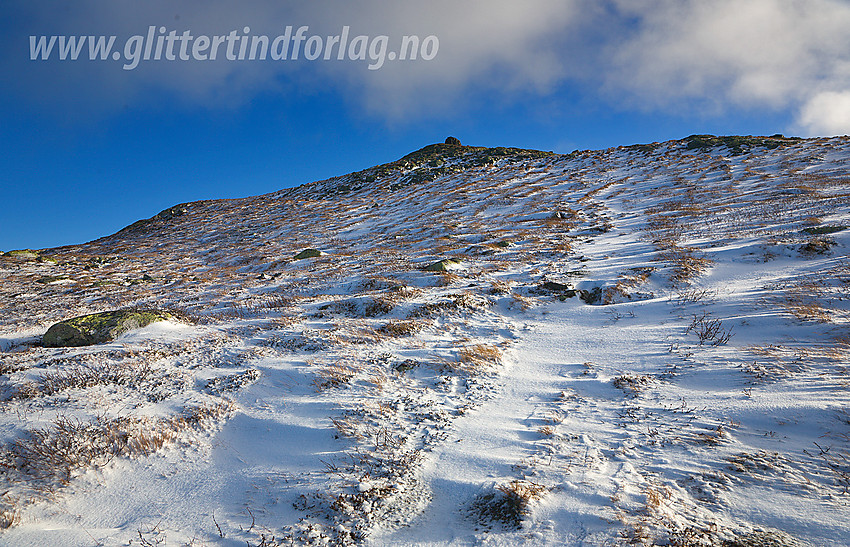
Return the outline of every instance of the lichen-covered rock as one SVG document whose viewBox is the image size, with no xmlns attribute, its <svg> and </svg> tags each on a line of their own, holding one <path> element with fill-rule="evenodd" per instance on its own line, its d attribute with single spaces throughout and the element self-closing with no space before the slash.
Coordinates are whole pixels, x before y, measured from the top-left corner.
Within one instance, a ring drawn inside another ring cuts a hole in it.
<svg viewBox="0 0 850 547">
<path fill-rule="evenodd" d="M 294 260 L 299 260 L 308 258 L 312 258 L 320 256 L 322 254 L 318 249 L 308 248 L 303 250 L 294 256 Z"/>
<path fill-rule="evenodd" d="M 173 318 L 168 313 L 154 310 L 120 310 L 91 314 L 70 319 L 52 325 L 45 334 L 42 342 L 45 347 L 60 347 L 93 345 L 108 342 L 126 332 L 143 327 L 155 322 Z"/>
<path fill-rule="evenodd" d="M 440 272 L 449 271 L 455 269 L 460 269 L 461 265 L 460 261 L 453 259 L 444 259 L 429 265 L 424 268 L 425 271 L 435 271 Z"/>
<path fill-rule="evenodd" d="M 461 145 L 461 141 L 457 138 L 453 136 L 446 137 L 445 144 L 459 146 Z"/>
</svg>

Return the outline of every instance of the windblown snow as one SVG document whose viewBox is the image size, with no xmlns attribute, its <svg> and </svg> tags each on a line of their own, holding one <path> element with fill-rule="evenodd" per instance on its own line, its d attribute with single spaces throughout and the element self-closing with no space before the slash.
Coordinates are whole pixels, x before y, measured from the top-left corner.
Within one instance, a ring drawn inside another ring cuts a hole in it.
<svg viewBox="0 0 850 547">
<path fill-rule="evenodd" d="M 850 306 L 850 191 L 848 138 L 794 139 L 772 138 L 687 140 L 560 155 L 523 150 L 434 145 L 384 166 L 259 197 L 186 203 L 89 244 L 0 256 L 0 545 L 512 545 L 837 546 L 850 544 Z M 55 322 L 86 314 L 130 308 L 161 309 L 173 316 L 98 346 L 42 347 L 41 336 Z"/>
</svg>

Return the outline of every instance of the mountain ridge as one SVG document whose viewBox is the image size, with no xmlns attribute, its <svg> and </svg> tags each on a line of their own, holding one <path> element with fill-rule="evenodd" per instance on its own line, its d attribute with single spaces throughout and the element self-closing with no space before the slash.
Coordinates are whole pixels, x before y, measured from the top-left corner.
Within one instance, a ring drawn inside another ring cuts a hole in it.
<svg viewBox="0 0 850 547">
<path fill-rule="evenodd" d="M 244 198 L 211 199 L 180 203 L 167 208 L 148 218 L 139 220 L 121 229 L 117 232 L 91 241 L 93 243 L 125 233 L 137 231 L 157 220 L 166 220 L 184 213 L 190 205 L 223 202 L 235 199 L 246 199 L 270 196 L 284 196 L 299 189 L 326 185 L 336 182 L 340 183 L 328 190 L 330 196 L 345 195 L 394 171 L 413 171 L 420 168 L 428 174 L 411 177 L 390 189 L 397 189 L 412 183 L 427 182 L 454 171 L 443 166 L 446 160 L 459 159 L 458 152 L 463 156 L 456 168 L 485 166 L 500 158 L 510 157 L 517 159 L 555 155 L 569 158 L 582 152 L 578 150 L 565 154 L 510 147 L 487 147 L 434 143 L 409 153 L 397 160 L 322 180 L 304 183 L 295 187 Z M 797 137 L 785 137 L 780 134 L 769 136 L 718 136 L 706 134 L 696 134 L 684 138 L 652 143 L 627 145 L 607 149 L 626 149 L 650 153 L 663 146 L 683 145 L 692 150 L 706 150 L 725 147 L 734 154 L 742 153 L 743 147 L 752 148 L 765 147 L 769 149 L 794 144 L 804 139 Z M 604 151 L 585 150 L 585 154 Z M 67 245 L 58 248 L 71 247 Z"/>
</svg>

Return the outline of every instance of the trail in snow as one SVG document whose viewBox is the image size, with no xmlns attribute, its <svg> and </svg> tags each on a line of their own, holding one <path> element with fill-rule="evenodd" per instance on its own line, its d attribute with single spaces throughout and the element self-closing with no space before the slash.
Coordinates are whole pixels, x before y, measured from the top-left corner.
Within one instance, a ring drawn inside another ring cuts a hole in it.
<svg viewBox="0 0 850 547">
<path fill-rule="evenodd" d="M 433 490 L 433 504 L 409 527 L 374 537 L 374 545 L 467 544 L 488 539 L 487 544 L 509 545 L 523 542 L 572 545 L 593 544 L 605 536 L 612 514 L 607 496 L 626 486 L 617 474 L 629 465 L 626 457 L 616 455 L 623 445 L 611 429 L 624 394 L 610 384 L 613 377 L 621 372 L 650 369 L 652 365 L 636 363 L 634 356 L 660 353 L 666 327 L 651 330 L 614 327 L 603 310 L 569 302 L 556 304 L 529 315 L 518 330 L 521 341 L 512 348 L 508 365 L 499 378 L 499 393 L 471 414 L 459 419 L 447 443 L 438 448 L 423 473 Z M 491 534 L 468 515 L 470 502 L 476 497 L 523 475 L 546 483 L 554 479 L 552 495 L 536 508 L 534 522 L 528 528 L 512 533 Z M 580 445 L 569 447 L 565 439 L 580 439 Z M 556 432 L 548 436 L 539 431 L 552 426 Z M 599 464 L 610 457 L 616 461 Z"/>
</svg>

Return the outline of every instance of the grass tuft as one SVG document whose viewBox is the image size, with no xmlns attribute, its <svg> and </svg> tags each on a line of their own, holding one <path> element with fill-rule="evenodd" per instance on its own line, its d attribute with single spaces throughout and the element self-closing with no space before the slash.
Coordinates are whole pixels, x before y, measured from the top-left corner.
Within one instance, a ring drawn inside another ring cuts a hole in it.
<svg viewBox="0 0 850 547">
<path fill-rule="evenodd" d="M 498 523 L 509 529 L 519 529 L 522 525 L 522 521 L 530 515 L 532 505 L 541 499 L 549 489 L 540 484 L 524 480 L 515 480 L 507 484 L 498 486 L 495 492 L 479 496 L 472 504 L 471 513 L 481 524 L 485 526 L 491 523 Z"/>
</svg>

